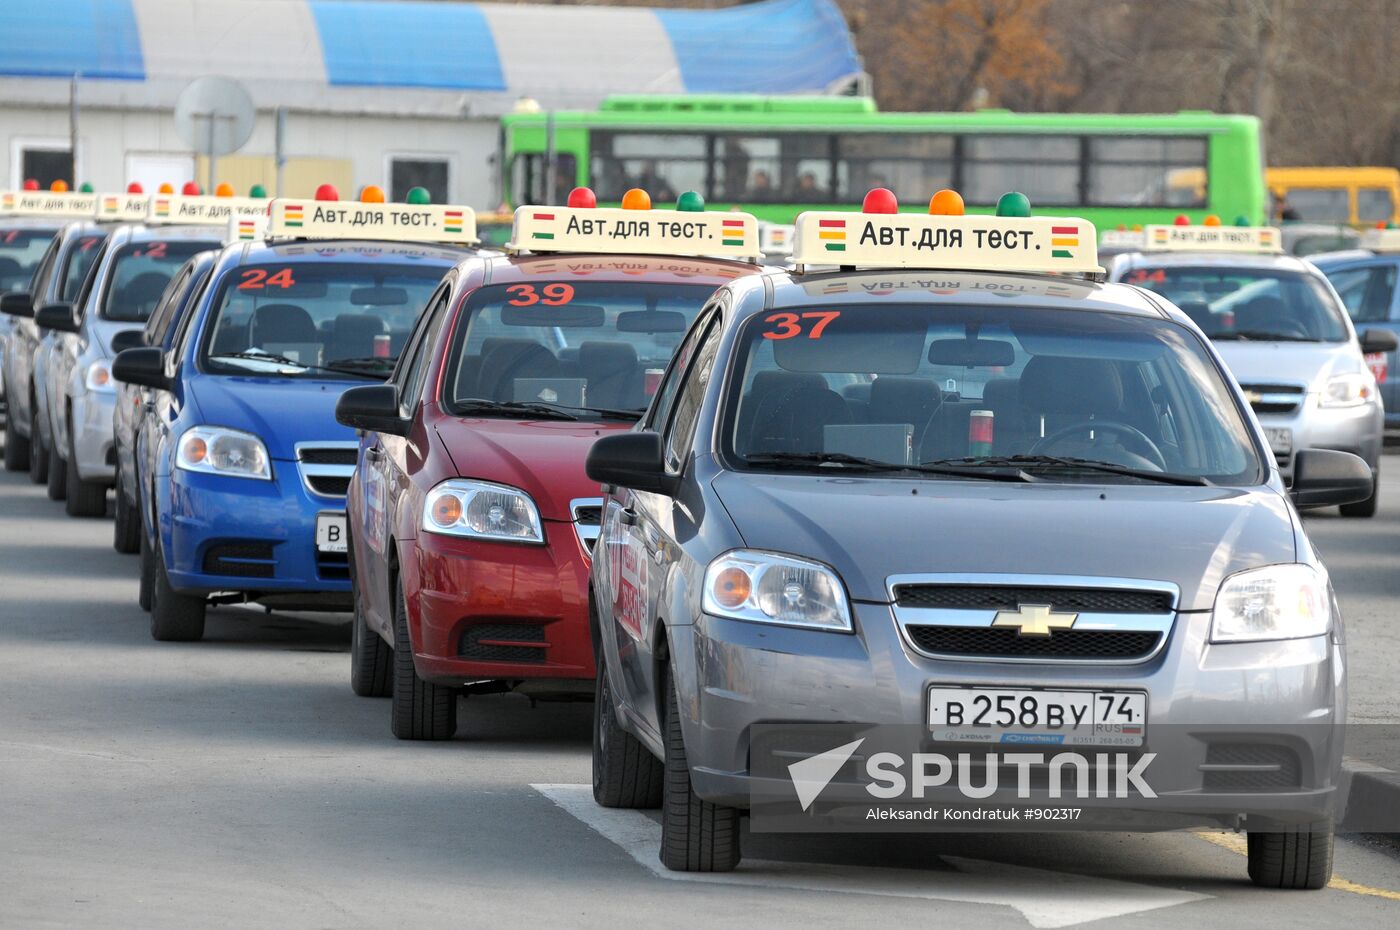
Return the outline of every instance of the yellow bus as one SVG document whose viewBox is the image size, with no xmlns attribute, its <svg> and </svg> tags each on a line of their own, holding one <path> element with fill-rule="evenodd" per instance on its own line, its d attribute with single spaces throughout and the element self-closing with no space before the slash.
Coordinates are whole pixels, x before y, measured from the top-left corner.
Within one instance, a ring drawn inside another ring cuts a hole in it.
<svg viewBox="0 0 1400 930">
<path fill-rule="evenodd" d="M 1274 198 L 1273 214 L 1275 219 L 1282 219 L 1281 213 L 1286 208 L 1291 209 L 1290 218 L 1308 222 L 1347 224 L 1354 226 L 1369 226 L 1379 222 L 1400 223 L 1400 170 L 1386 167 L 1270 167 L 1265 172 L 1266 186 Z"/>
</svg>

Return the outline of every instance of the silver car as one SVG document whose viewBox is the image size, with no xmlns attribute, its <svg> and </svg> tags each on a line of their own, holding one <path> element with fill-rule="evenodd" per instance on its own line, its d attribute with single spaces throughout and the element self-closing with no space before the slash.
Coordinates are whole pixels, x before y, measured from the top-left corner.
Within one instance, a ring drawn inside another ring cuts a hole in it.
<svg viewBox="0 0 1400 930">
<path fill-rule="evenodd" d="M 161 226 L 121 225 L 113 230 L 74 300 L 38 309 L 34 322 L 53 334 L 45 375 L 49 434 L 64 466 L 65 506 L 70 516 L 104 516 L 106 509 L 106 490 L 115 483 L 115 457 L 113 419 L 117 385 L 111 374 L 111 363 L 118 349 L 132 346 L 176 271 L 194 254 L 221 246 L 226 229 L 202 226 Z"/>
<path fill-rule="evenodd" d="M 1382 329 L 1368 329 L 1358 335 L 1345 308 L 1324 274 L 1307 261 L 1286 255 L 1195 252 L 1150 253 L 1140 252 L 1117 256 L 1110 278 L 1144 287 L 1175 303 L 1211 340 L 1243 390 L 1262 426 L 1285 482 L 1292 479 L 1296 452 L 1303 449 L 1335 449 L 1359 455 L 1375 472 L 1379 469 L 1384 430 L 1384 410 L 1380 392 L 1364 355 L 1393 350 L 1397 337 Z M 1377 512 L 1379 480 L 1368 499 L 1341 507 L 1344 516 L 1369 517 Z"/>
<path fill-rule="evenodd" d="M 608 492 L 588 592 L 598 665 L 593 758 L 595 799 L 609 807 L 662 807 L 662 863 L 676 870 L 723 871 L 740 861 L 739 818 L 771 789 L 754 735 L 765 726 L 821 724 L 915 728 L 933 741 L 1017 742 L 1005 721 L 955 718 L 951 704 L 993 694 L 1055 721 L 1054 694 L 1089 691 L 1129 710 L 1117 732 L 1187 766 L 1186 780 L 1166 803 L 1186 819 L 1248 829 L 1251 878 L 1271 887 L 1322 887 L 1330 873 L 1331 823 L 1347 691 L 1342 623 L 1329 582 L 1263 434 L 1211 342 L 1184 313 L 1146 290 L 1062 276 L 951 271 L 842 271 L 823 273 L 774 272 L 728 283 L 703 310 L 669 367 L 649 411 L 634 431 L 597 440 L 587 470 Z M 1292 494 L 1300 504 L 1348 503 L 1371 492 L 1371 472 L 1355 455 L 1312 449 L 1294 454 Z M 1252 752 L 1270 753 L 1269 725 L 1329 724 L 1290 744 L 1307 773 L 1298 785 L 1258 782 Z M 871 216 L 819 214 L 839 246 L 880 237 L 844 230 Z M 1187 724 L 1229 725 L 1226 744 L 1185 736 Z M 913 242 L 922 230 L 903 213 L 886 221 Z M 1096 738 L 1077 723 L 1058 726 L 1053 738 Z M 1054 248 L 1075 248 L 1088 237 L 1057 232 Z M 810 745 L 787 745 L 786 761 L 817 753 Z M 1306 867 L 1284 866 L 1283 849 L 1298 853 Z M 860 794 L 838 777 L 824 791 Z M 1217 754 L 1257 737 L 1242 757 Z"/>
</svg>

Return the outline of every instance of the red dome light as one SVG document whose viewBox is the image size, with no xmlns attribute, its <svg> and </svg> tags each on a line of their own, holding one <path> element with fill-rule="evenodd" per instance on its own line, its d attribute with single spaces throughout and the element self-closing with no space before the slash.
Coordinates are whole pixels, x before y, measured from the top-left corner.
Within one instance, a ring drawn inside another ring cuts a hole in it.
<svg viewBox="0 0 1400 930">
<path fill-rule="evenodd" d="M 127 187 L 126 192 L 129 194 L 143 194 L 144 192 L 142 185 L 138 182 L 131 182 Z"/>
<path fill-rule="evenodd" d="M 187 181 L 182 187 L 181 194 L 185 196 L 199 196 L 202 192 L 198 184 L 193 181 Z"/>
<path fill-rule="evenodd" d="M 1174 225 L 1179 226 L 1187 226 L 1191 225 L 1191 221 L 1187 215 L 1181 214 L 1174 219 Z"/>
<path fill-rule="evenodd" d="M 37 180 L 32 178 L 28 179 L 25 179 L 22 186 L 24 191 L 36 191 L 40 190 L 40 186 Z"/>
<path fill-rule="evenodd" d="M 337 188 L 333 185 L 327 183 L 319 186 L 315 192 L 314 199 L 318 201 L 339 201 L 339 196 Z"/>
<path fill-rule="evenodd" d="M 867 193 L 863 201 L 862 212 L 870 214 L 893 214 L 898 212 L 898 202 L 893 192 L 886 188 L 874 188 Z"/>
</svg>

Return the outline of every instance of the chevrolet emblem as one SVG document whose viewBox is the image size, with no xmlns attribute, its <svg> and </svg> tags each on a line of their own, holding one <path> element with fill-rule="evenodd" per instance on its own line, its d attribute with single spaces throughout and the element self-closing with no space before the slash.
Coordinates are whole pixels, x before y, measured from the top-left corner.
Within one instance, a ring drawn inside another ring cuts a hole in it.
<svg viewBox="0 0 1400 930">
<path fill-rule="evenodd" d="M 1023 604 L 1015 611 L 998 611 L 991 625 L 996 628 L 1015 628 L 1021 637 L 1050 637 L 1054 630 L 1066 630 L 1072 628 L 1079 614 L 1071 612 L 1054 612 L 1050 605 Z"/>
</svg>

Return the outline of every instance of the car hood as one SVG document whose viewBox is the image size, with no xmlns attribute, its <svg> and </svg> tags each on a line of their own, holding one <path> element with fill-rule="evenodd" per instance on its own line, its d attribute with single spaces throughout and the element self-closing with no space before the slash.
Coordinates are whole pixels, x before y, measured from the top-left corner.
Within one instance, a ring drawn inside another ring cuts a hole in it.
<svg viewBox="0 0 1400 930">
<path fill-rule="evenodd" d="M 1335 374 L 1364 371 L 1365 367 L 1360 353 L 1352 343 L 1314 343 L 1222 341 L 1213 344 L 1237 381 L 1243 384 L 1266 384 L 1287 383 L 1306 384 L 1310 392 L 1320 392 L 1328 378 Z"/>
<path fill-rule="evenodd" d="M 580 498 L 600 498 L 600 486 L 586 477 L 583 466 L 588 452 L 598 437 L 627 429 L 632 425 L 626 422 L 526 421 L 492 418 L 445 418 L 437 422 L 437 432 L 461 477 L 500 483 L 524 490 L 535 502 L 544 520 L 572 520 L 569 501 Z"/>
<path fill-rule="evenodd" d="M 1287 502 L 1274 490 L 1128 485 L 1001 484 L 723 472 L 712 483 L 747 547 L 816 558 L 835 567 L 856 600 L 888 601 L 886 577 L 905 573 L 978 573 L 1072 575 L 1166 581 L 1179 586 L 1181 610 L 1210 610 L 1220 581 L 1229 574 L 1260 565 L 1295 561 L 1295 534 Z"/>
<path fill-rule="evenodd" d="M 368 381 L 310 380 L 248 376 L 204 376 L 187 381 L 187 397 L 194 402 L 202 424 L 241 430 L 261 437 L 274 460 L 295 460 L 295 445 L 321 441 L 355 441 L 354 431 L 339 424 L 334 415 L 336 403 L 343 391 Z"/>
</svg>

